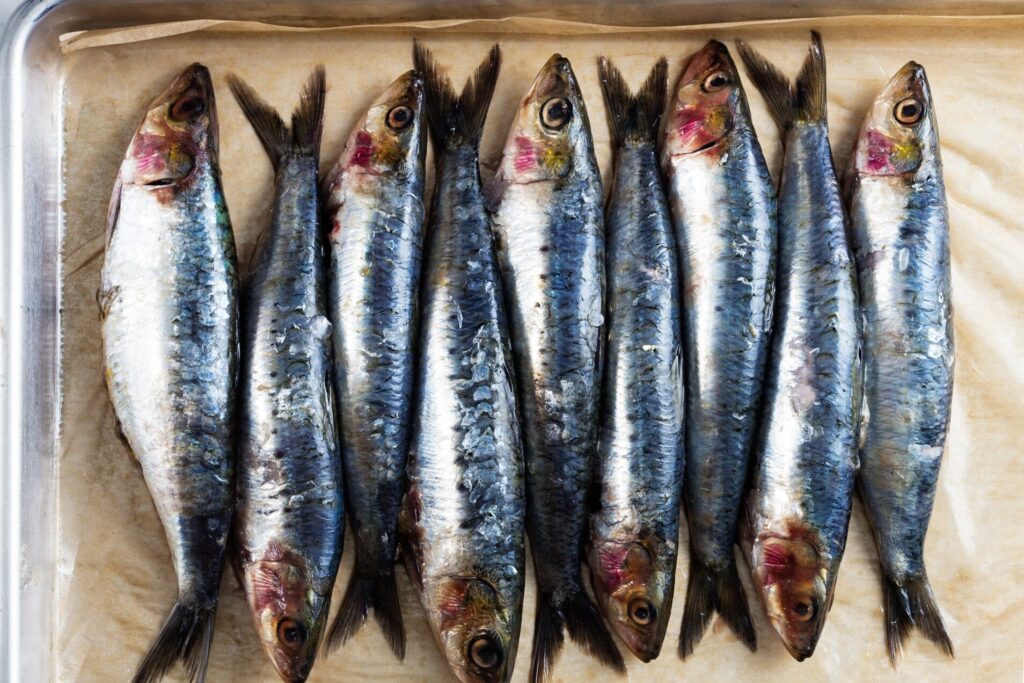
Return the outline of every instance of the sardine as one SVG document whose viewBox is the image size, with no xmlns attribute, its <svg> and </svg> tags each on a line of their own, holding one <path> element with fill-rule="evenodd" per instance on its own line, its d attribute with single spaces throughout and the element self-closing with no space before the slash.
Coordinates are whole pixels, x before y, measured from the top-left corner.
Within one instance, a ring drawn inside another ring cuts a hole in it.
<svg viewBox="0 0 1024 683">
<path fill-rule="evenodd" d="M 865 392 L 859 491 L 875 534 L 882 572 L 887 649 L 893 665 L 901 653 L 903 640 L 914 626 L 952 657 L 953 648 L 928 581 L 922 554 L 950 417 L 954 359 L 947 213 L 936 118 L 929 86 L 923 67 L 911 61 L 901 69 L 877 98 L 864 123 L 851 158 L 848 192 L 864 324 Z"/>
<path fill-rule="evenodd" d="M 795 84 L 741 40 L 737 44 L 754 84 L 763 94 L 783 138 L 784 158 L 778 205 L 778 240 L 777 301 L 760 428 L 755 447 L 755 470 L 747 499 L 744 543 L 755 582 L 772 625 L 793 657 L 800 661 L 812 655 L 831 607 L 836 577 L 845 547 L 858 465 L 857 446 L 861 377 L 857 290 L 854 265 L 847 239 L 847 226 L 828 139 L 824 53 L 819 34 L 813 32 L 809 53 Z"/>
<path fill-rule="evenodd" d="M 601 374 L 600 350 L 603 331 L 604 257 L 603 192 L 585 105 L 569 61 L 556 53 L 541 69 L 520 107 L 507 138 L 500 166 L 488 189 L 508 305 L 527 464 L 527 524 L 539 587 L 530 680 L 539 681 L 549 673 L 563 641 L 563 626 L 585 650 L 619 671 L 625 671 L 621 655 L 582 583 L 582 560 L 596 461 Z"/>
<path fill-rule="evenodd" d="M 344 469 L 345 497 L 357 551 L 355 567 L 338 614 L 328 636 L 327 646 L 339 645 L 361 629 L 370 607 L 396 657 L 405 658 L 405 634 L 394 575 L 398 515 L 404 488 L 412 403 L 415 331 L 422 245 L 425 139 L 422 78 L 412 70 L 402 76 L 374 101 L 352 132 L 342 156 L 325 182 L 330 236 L 329 309 L 333 332 L 335 393 L 338 410 L 339 444 Z"/>
<path fill-rule="evenodd" d="M 684 479 L 684 501 L 690 533 L 690 572 L 679 646 L 680 657 L 691 655 L 716 611 L 749 649 L 756 650 L 756 635 L 734 557 L 737 524 L 751 459 L 772 322 L 776 249 L 776 193 L 752 123 L 740 75 L 725 45 L 712 41 L 690 58 L 678 82 L 662 149 L 681 261 L 687 385 L 686 434 L 687 464 Z"/>
<path fill-rule="evenodd" d="M 484 205 L 478 166 L 478 144 L 501 64 L 498 46 L 494 47 L 458 97 L 449 79 L 424 47 L 415 45 L 414 66 L 424 76 L 427 117 L 435 147 L 436 177 L 427 241 L 413 430 L 408 468 L 408 486 L 400 521 L 404 542 L 403 553 L 412 583 L 417 589 L 439 647 L 454 675 L 463 683 L 505 682 L 511 679 L 519 637 L 525 572 L 525 500 L 522 450 L 514 397 L 514 380 L 499 268 L 493 246 L 490 220 Z"/>
<path fill-rule="evenodd" d="M 593 591 L 608 623 L 634 655 L 646 663 L 660 654 L 671 610 L 677 554 L 684 457 L 683 428 L 684 392 L 678 257 L 666 196 L 659 169 L 656 139 L 666 96 L 668 62 L 660 59 L 639 92 L 633 96 L 618 70 L 602 57 L 599 70 L 614 150 L 615 172 L 605 218 L 607 246 L 606 265 L 608 284 L 606 308 L 607 336 L 596 482 L 600 492 L 599 508 L 591 515 L 589 561 Z"/>
<path fill-rule="evenodd" d="M 222 569 L 232 512 L 232 430 L 237 362 L 237 285 L 235 244 L 220 179 L 216 106 L 210 73 L 200 64 L 190 65 L 152 102 L 127 151 L 114 188 L 109 210 L 105 255 L 98 298 L 101 310 L 105 377 L 120 429 L 140 465 L 166 535 L 179 585 L 176 604 L 134 679 L 138 683 L 158 681 L 181 659 L 191 682 L 205 680 Z"/>
<path fill-rule="evenodd" d="M 324 104 L 325 82 L 323 67 L 318 67 L 305 85 L 290 128 L 258 94 L 236 77 L 229 80 L 233 92 L 275 168 L 275 195 L 269 237 L 262 244 L 243 289 L 240 400 L 238 496 L 236 526 L 239 565 L 245 591 L 261 643 L 283 681 L 302 682 L 308 677 L 328 615 L 331 593 L 341 556 L 344 525 L 341 463 L 337 450 L 331 380 L 331 326 L 327 319 L 325 247 L 319 224 L 317 172 Z"/>
</svg>

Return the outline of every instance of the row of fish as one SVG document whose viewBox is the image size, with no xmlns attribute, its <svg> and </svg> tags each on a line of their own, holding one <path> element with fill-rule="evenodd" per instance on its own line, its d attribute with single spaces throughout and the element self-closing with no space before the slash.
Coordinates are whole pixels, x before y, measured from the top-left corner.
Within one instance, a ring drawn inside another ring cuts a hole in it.
<svg viewBox="0 0 1024 683">
<path fill-rule="evenodd" d="M 953 358 L 946 212 L 934 112 L 924 70 L 911 61 L 874 102 L 851 159 L 845 203 L 829 150 L 823 46 L 817 33 L 795 83 L 742 41 L 739 51 L 782 134 L 785 160 L 777 193 L 757 140 L 737 68 L 724 45 L 714 40 L 690 58 L 668 103 L 666 61 L 661 59 L 635 95 L 608 59 L 598 64 L 614 150 L 614 175 L 606 204 L 583 97 L 569 61 L 557 54 L 544 66 L 519 106 L 494 178 L 481 182 L 478 147 L 502 59 L 496 45 L 459 94 L 427 49 L 415 45 L 414 66 L 370 105 L 322 186 L 317 179 L 326 81 L 321 67 L 308 79 L 289 125 L 250 87 L 232 75 L 228 83 L 276 170 L 272 224 L 242 285 L 218 165 L 218 120 L 209 72 L 194 64 L 153 101 L 125 156 L 111 202 L 100 292 L 106 378 L 121 432 L 139 461 L 166 533 L 179 583 L 178 600 L 134 680 L 157 681 L 181 659 L 191 680 L 204 681 L 222 567 L 230 554 L 266 652 L 284 681 L 305 681 L 322 643 L 334 648 L 358 632 L 372 610 L 397 658 L 405 655 L 405 634 L 393 567 L 400 556 L 421 599 L 439 648 L 461 681 L 508 681 L 517 655 L 529 536 L 538 588 L 530 680 L 540 682 L 551 673 L 565 634 L 613 669 L 626 668 L 612 633 L 639 659 L 649 662 L 661 651 L 672 607 L 681 505 L 690 529 L 690 566 L 679 653 L 690 655 L 716 612 L 751 650 L 757 640 L 733 553 L 740 544 L 772 626 L 794 658 L 810 657 L 825 623 L 846 538 L 855 486 L 862 496 L 878 543 L 890 659 L 914 625 L 952 655 L 921 557 L 949 416 Z M 355 537 L 355 567 L 336 618 L 328 630 L 330 599 L 342 552 L 345 512 Z M 427 129 L 435 149 L 436 171 L 429 216 L 424 201 Z"/>
</svg>

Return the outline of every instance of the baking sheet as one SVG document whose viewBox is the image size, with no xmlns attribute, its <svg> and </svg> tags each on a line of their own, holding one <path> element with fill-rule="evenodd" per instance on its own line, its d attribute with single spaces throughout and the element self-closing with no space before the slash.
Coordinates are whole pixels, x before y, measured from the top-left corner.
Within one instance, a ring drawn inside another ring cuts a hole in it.
<svg viewBox="0 0 1024 683">
<path fill-rule="evenodd" d="M 711 38 L 743 37 L 793 75 L 800 66 L 812 26 L 822 31 L 828 57 L 829 115 L 837 165 L 844 167 L 861 118 L 882 86 L 910 58 L 925 64 L 936 100 L 950 209 L 957 361 L 952 424 L 926 551 L 931 580 L 959 656 L 951 662 L 923 638 L 912 635 L 897 676 L 891 672 L 884 651 L 880 587 L 874 547 L 859 506 L 855 511 L 832 611 L 814 658 L 797 665 L 778 642 L 747 582 L 760 645 L 752 655 L 717 620 L 687 663 L 675 656 L 686 583 L 687 555 L 679 562 L 673 615 L 661 658 L 646 665 L 628 657 L 631 681 L 786 679 L 792 677 L 815 681 L 950 680 L 1020 681 L 1024 675 L 1024 473 L 1021 467 L 1024 366 L 1018 359 L 1024 344 L 1024 230 L 1024 145 L 1021 134 L 1024 111 L 1024 18 L 892 17 L 838 18 L 639 30 L 531 19 L 324 30 L 277 30 L 265 24 L 178 24 L 66 36 L 63 82 L 65 104 L 63 350 L 63 399 L 58 491 L 60 513 L 56 669 L 60 681 L 128 681 L 174 601 L 175 583 L 166 543 L 141 475 L 116 435 L 100 369 L 100 330 L 94 294 L 99 281 L 107 201 L 120 160 L 146 104 L 186 64 L 198 60 L 210 67 L 217 87 L 225 190 L 243 263 L 268 219 L 272 196 L 272 168 L 226 87 L 224 76 L 234 70 L 284 113 L 295 105 L 300 84 L 316 63 L 326 64 L 329 86 L 321 168 L 334 164 L 351 127 L 373 97 L 411 64 L 411 38 L 417 35 L 461 83 L 494 41 L 502 42 L 504 63 L 482 144 L 483 176 L 490 176 L 519 99 L 549 54 L 558 51 L 571 59 L 584 91 L 606 184 L 611 156 L 594 60 L 608 54 L 635 87 L 660 54 L 669 57 L 673 83 L 684 59 Z M 450 681 L 412 587 L 400 571 L 399 585 L 409 642 L 405 664 L 395 661 L 373 621 L 341 651 L 318 661 L 310 680 Z M 227 572 L 209 672 L 209 681 L 277 681 L 273 669 L 260 648 L 241 591 Z M 567 642 L 552 681 L 622 681 Z M 762 101 L 745 80 L 757 130 L 777 180 L 781 148 Z M 535 594 L 530 572 L 515 681 L 527 680 Z M 349 544 L 339 575 L 335 606 L 347 581 L 354 555 Z"/>
</svg>

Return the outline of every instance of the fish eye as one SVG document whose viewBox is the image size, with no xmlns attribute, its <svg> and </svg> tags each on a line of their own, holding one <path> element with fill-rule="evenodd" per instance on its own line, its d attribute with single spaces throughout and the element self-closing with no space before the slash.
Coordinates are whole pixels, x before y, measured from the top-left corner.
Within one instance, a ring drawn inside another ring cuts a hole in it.
<svg viewBox="0 0 1024 683">
<path fill-rule="evenodd" d="M 287 617 L 280 620 L 277 626 L 277 634 L 279 641 L 289 647 L 295 648 L 300 646 L 306 641 L 307 633 L 305 626 L 297 620 L 292 618 Z"/>
<path fill-rule="evenodd" d="M 922 103 L 915 98 L 911 97 L 904 99 L 897 103 L 894 109 L 894 115 L 897 121 L 904 125 L 912 125 L 918 122 L 922 118 L 924 111 Z"/>
<path fill-rule="evenodd" d="M 808 602 L 800 600 L 794 603 L 792 610 L 799 621 L 804 622 L 810 621 L 814 617 L 815 611 L 813 602 Z"/>
<path fill-rule="evenodd" d="M 643 626 L 649 625 L 654 622 L 656 615 L 656 610 L 652 603 L 646 599 L 642 598 L 636 598 L 629 603 L 628 614 L 631 620 L 638 625 Z"/>
<path fill-rule="evenodd" d="M 182 122 L 202 115 L 206 110 L 206 103 L 203 97 L 192 94 L 188 94 L 175 101 L 170 110 L 170 116 L 172 120 Z"/>
<path fill-rule="evenodd" d="M 503 657 L 502 651 L 500 647 L 491 636 L 485 635 L 475 637 L 469 644 L 468 649 L 469 658 L 475 666 L 484 671 L 491 671 L 500 667 L 502 663 Z"/>
<path fill-rule="evenodd" d="M 565 98 L 554 98 L 544 103 L 541 113 L 541 121 L 544 126 L 550 129 L 557 130 L 565 126 L 571 118 L 572 114 L 572 106 Z"/>
<path fill-rule="evenodd" d="M 396 130 L 400 130 L 406 128 L 413 120 L 413 112 L 408 106 L 402 105 L 397 105 L 388 112 L 386 121 L 389 128 Z"/>
<path fill-rule="evenodd" d="M 730 80 L 727 74 L 721 71 L 716 71 L 704 79 L 702 85 L 702 89 L 706 92 L 714 92 L 720 90 L 729 84 Z"/>
</svg>

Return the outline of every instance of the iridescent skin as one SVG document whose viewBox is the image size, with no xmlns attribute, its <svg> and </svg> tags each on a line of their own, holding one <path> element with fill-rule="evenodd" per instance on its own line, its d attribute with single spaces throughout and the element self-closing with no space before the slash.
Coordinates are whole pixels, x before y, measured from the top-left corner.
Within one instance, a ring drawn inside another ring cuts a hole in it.
<svg viewBox="0 0 1024 683">
<path fill-rule="evenodd" d="M 601 433 L 597 459 L 597 479 L 601 491 L 600 508 L 591 517 L 590 565 L 595 595 L 607 621 L 638 659 L 650 662 L 660 651 L 670 616 L 678 545 L 679 510 L 684 462 L 683 425 L 684 391 L 678 260 L 669 210 L 660 176 L 655 141 L 626 139 L 616 151 L 616 169 L 606 217 L 608 292 L 607 322 L 608 332 Z"/>
<path fill-rule="evenodd" d="M 510 131 L 499 171 L 489 193 L 494 209 L 494 226 L 508 304 L 526 449 L 527 521 L 539 588 L 557 608 L 567 597 L 583 592 L 581 572 L 589 499 L 595 471 L 601 374 L 600 353 L 603 320 L 604 256 L 603 193 L 585 106 L 568 60 L 555 54 L 538 75 Z M 556 136 L 544 131 L 540 122 L 542 105 L 556 97 L 569 101 L 574 115 Z"/>
<path fill-rule="evenodd" d="M 276 175 L 272 223 L 243 292 L 242 371 L 240 386 L 240 420 L 237 533 L 243 583 L 260 639 L 283 680 L 304 681 L 309 674 L 328 613 L 330 598 L 342 551 L 343 529 L 342 468 L 336 445 L 331 377 L 331 326 L 327 318 L 325 244 L 319 224 L 317 161 L 313 155 L 290 152 L 281 157 Z"/>
<path fill-rule="evenodd" d="M 456 678 L 465 683 L 507 681 L 511 679 L 519 635 L 525 574 L 525 549 L 523 463 L 500 275 L 480 184 L 476 142 L 449 142 L 439 147 L 437 177 L 431 214 L 422 305 L 418 389 L 408 473 L 409 483 L 400 526 L 410 547 L 403 554 L 439 646 Z M 497 666 L 486 670 L 477 666 L 469 652 L 475 641 L 485 638 L 499 658 Z"/>
<path fill-rule="evenodd" d="M 371 106 L 351 134 L 344 153 L 326 181 L 327 211 L 331 221 L 329 303 L 333 327 L 334 379 L 339 420 L 339 444 L 345 471 L 346 500 L 355 537 L 358 571 L 366 578 L 392 574 L 397 548 L 397 519 L 404 488 L 412 404 L 415 333 L 423 232 L 423 196 L 426 123 L 423 119 L 422 79 L 410 71 L 394 82 Z M 397 107 L 409 107 L 411 119 L 398 130 L 388 125 L 388 115 Z"/>
<path fill-rule="evenodd" d="M 186 69 L 150 106 L 127 151 L 113 195 L 98 301 L 101 307 L 105 378 L 120 427 L 141 467 L 166 535 L 178 581 L 178 603 L 194 611 L 215 611 L 232 508 L 232 427 L 237 358 L 237 290 L 235 246 L 217 164 L 217 122 L 210 72 L 198 64 Z M 185 101 L 203 101 L 203 112 L 194 116 L 175 116 L 176 106 Z"/>
<path fill-rule="evenodd" d="M 746 518 L 750 564 L 769 618 L 791 654 L 800 661 L 813 653 L 830 607 L 837 573 L 845 547 L 858 463 L 856 448 L 861 378 L 857 299 L 854 265 L 846 239 L 847 227 L 829 145 L 826 121 L 797 121 L 787 128 L 784 139 L 785 153 L 779 197 L 779 244 L 776 315 L 764 391 L 762 426 L 754 446 L 756 467 L 747 501 Z"/>
<path fill-rule="evenodd" d="M 686 436 L 687 459 L 683 493 L 694 561 L 701 563 L 711 577 L 732 572 L 738 519 L 751 459 L 772 322 L 776 259 L 776 206 L 775 189 L 754 130 L 738 72 L 725 46 L 714 40 L 690 59 L 677 87 L 662 150 L 681 261 L 687 379 Z"/>
<path fill-rule="evenodd" d="M 899 587 L 926 578 L 923 547 L 933 503 L 949 419 L 953 382 L 954 354 L 947 213 L 936 120 L 924 69 L 911 61 L 892 79 L 873 105 L 859 137 L 850 165 L 850 210 L 864 319 L 865 395 L 859 488 L 877 540 L 883 574 Z M 896 104 L 912 96 L 926 109 L 922 118 L 913 125 L 903 125 L 893 116 Z"/>
</svg>

